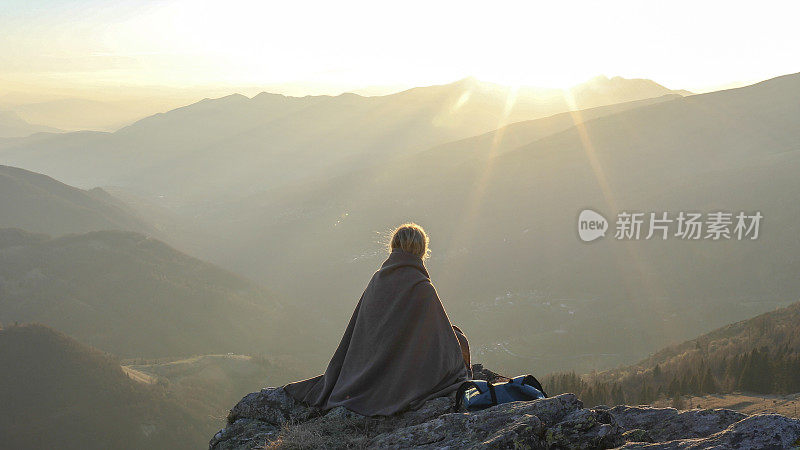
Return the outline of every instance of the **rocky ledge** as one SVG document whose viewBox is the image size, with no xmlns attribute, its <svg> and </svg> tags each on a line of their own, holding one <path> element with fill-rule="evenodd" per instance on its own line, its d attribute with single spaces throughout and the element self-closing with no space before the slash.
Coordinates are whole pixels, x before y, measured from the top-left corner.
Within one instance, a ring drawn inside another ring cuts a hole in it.
<svg viewBox="0 0 800 450">
<path fill-rule="evenodd" d="M 582 402 L 572 394 L 564 394 L 541 400 L 505 404 L 477 412 L 454 412 L 453 396 L 431 400 L 419 409 L 388 417 L 364 417 L 340 407 L 324 413 L 296 402 L 280 388 L 267 388 L 246 396 L 230 411 L 227 426 L 214 435 L 209 444 L 210 450 L 270 448 L 401 448 L 414 447 L 435 449 L 452 448 L 539 448 L 590 449 L 597 448 L 698 449 L 705 448 L 728 449 L 779 449 L 800 447 L 800 421 L 776 414 L 747 415 L 727 409 L 677 411 L 672 408 L 656 408 L 644 406 L 626 406 L 583 408 Z"/>
</svg>

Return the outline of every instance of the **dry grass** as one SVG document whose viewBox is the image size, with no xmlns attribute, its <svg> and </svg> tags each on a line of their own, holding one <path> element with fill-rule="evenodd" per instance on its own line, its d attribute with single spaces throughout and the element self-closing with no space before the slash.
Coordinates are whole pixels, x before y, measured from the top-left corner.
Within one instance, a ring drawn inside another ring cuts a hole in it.
<svg viewBox="0 0 800 450">
<path fill-rule="evenodd" d="M 311 421 L 299 423 L 289 423 L 284 425 L 278 439 L 266 444 L 265 449 L 300 450 L 321 448 L 332 449 L 369 449 L 368 443 L 374 437 L 388 430 L 381 423 L 380 419 L 337 417 L 329 418 L 325 416 Z"/>
<path fill-rule="evenodd" d="M 747 414 L 774 413 L 800 419 L 800 393 L 785 395 L 765 395 L 745 393 L 733 393 L 731 394 L 713 394 L 701 396 L 683 396 L 684 405 L 685 409 L 699 408 L 706 409 L 723 408 L 735 410 Z M 653 406 L 666 407 L 673 406 L 670 399 L 655 401 Z"/>
</svg>

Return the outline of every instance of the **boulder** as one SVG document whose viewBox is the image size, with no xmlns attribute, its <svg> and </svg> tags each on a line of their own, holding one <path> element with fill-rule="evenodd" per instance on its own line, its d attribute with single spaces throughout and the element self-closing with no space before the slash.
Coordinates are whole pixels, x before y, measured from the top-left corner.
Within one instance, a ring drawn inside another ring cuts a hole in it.
<svg viewBox="0 0 800 450">
<path fill-rule="evenodd" d="M 278 388 L 270 387 L 247 395 L 230 410 L 227 419 L 228 424 L 234 423 L 239 419 L 256 419 L 274 425 L 281 425 L 287 422 L 302 422 L 320 414 L 313 408 L 309 408 L 299 403 L 286 393 L 282 387 Z"/>
<path fill-rule="evenodd" d="M 748 415 L 724 409 L 678 411 L 672 408 L 657 408 L 645 406 L 625 406 L 584 408 L 582 403 L 574 394 L 563 394 L 540 400 L 507 403 L 479 411 L 454 411 L 454 395 L 428 401 L 418 409 L 386 417 L 365 417 L 341 407 L 326 412 L 300 404 L 279 388 L 268 388 L 245 396 L 230 412 L 226 427 L 214 435 L 209 444 L 211 450 L 270 448 L 421 448 L 431 449 L 460 448 L 523 448 L 596 449 L 609 448 L 688 449 L 711 448 L 788 448 L 800 445 L 800 420 L 773 414 Z"/>
<path fill-rule="evenodd" d="M 515 402 L 501 405 L 477 412 L 451 412 L 413 426 L 403 427 L 378 435 L 370 440 L 370 447 L 380 448 L 395 447 L 462 448 L 511 448 L 522 445 L 541 447 L 541 439 L 544 431 L 571 414 L 581 410 L 583 404 L 572 394 L 563 394 L 559 396 L 530 402 Z"/>
<path fill-rule="evenodd" d="M 759 414 L 748 416 L 734 423 L 725 429 L 709 436 L 688 439 L 680 438 L 652 444 L 638 443 L 628 443 L 620 448 L 627 449 L 637 449 L 641 448 L 662 450 L 673 449 L 785 449 L 800 447 L 800 421 L 777 414 Z"/>
<path fill-rule="evenodd" d="M 608 410 L 616 419 L 618 423 L 627 430 L 639 429 L 646 430 L 654 442 L 666 441 L 676 436 L 687 438 L 705 437 L 726 429 L 731 425 L 747 417 L 745 414 L 727 409 L 695 409 L 680 412 L 673 408 L 658 408 L 643 406 L 628 406 L 620 405 Z"/>
</svg>

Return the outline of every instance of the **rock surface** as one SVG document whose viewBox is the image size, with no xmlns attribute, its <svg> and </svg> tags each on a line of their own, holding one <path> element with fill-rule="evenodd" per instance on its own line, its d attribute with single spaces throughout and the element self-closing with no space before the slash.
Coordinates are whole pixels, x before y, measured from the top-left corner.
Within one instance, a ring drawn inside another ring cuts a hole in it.
<svg viewBox="0 0 800 450">
<path fill-rule="evenodd" d="M 389 417 L 364 417 L 340 407 L 326 413 L 297 403 L 280 388 L 268 388 L 246 396 L 230 411 L 227 427 L 218 432 L 210 441 L 210 450 L 269 448 L 405 448 L 412 447 L 433 449 L 456 448 L 550 448 L 584 449 L 605 448 L 689 449 L 712 448 L 787 448 L 800 447 L 800 420 L 772 414 L 748 415 L 726 409 L 678 411 L 672 408 L 656 408 L 644 406 L 626 406 L 583 408 L 583 403 L 572 394 L 563 394 L 536 401 L 508 403 L 477 412 L 454 412 L 453 396 L 431 400 L 415 411 L 409 411 Z"/>
</svg>

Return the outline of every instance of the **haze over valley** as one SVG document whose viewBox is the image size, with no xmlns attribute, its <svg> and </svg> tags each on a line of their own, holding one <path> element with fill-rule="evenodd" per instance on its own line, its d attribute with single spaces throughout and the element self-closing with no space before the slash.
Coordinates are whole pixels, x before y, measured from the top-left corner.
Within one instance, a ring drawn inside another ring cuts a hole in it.
<svg viewBox="0 0 800 450">
<path fill-rule="evenodd" d="M 5 167 L 5 225 L 56 235 L 109 229 L 123 229 L 150 234 L 290 296 L 292 304 L 328 309 L 338 320 L 345 316 L 370 272 L 381 260 L 383 234 L 392 223 L 410 219 L 424 223 L 434 237 L 431 269 L 455 321 L 469 323 L 507 303 L 535 312 L 533 320 L 556 325 L 530 342 L 504 320 L 494 320 L 506 331 L 478 327 L 479 342 L 489 358 L 525 354 L 522 348 L 551 348 L 527 356 L 540 359 L 550 352 L 563 355 L 564 339 L 598 333 L 583 312 L 597 308 L 625 323 L 632 320 L 631 334 L 657 325 L 664 333 L 625 355 L 584 347 L 578 354 L 614 353 L 614 357 L 581 362 L 565 358 L 555 368 L 607 366 L 631 359 L 671 339 L 686 338 L 709 327 L 704 320 L 694 324 L 691 318 L 721 302 L 730 306 L 717 326 L 785 302 L 795 286 L 750 273 L 737 261 L 770 254 L 770 278 L 792 270 L 789 230 L 775 229 L 757 243 L 601 242 L 593 246 L 579 245 L 572 230 L 576 211 L 587 204 L 611 216 L 620 210 L 760 210 L 771 221 L 792 220 L 794 127 L 797 113 L 798 75 L 788 75 L 749 87 L 687 97 L 649 81 L 599 77 L 572 90 L 573 112 L 563 96 L 550 92 L 518 92 L 472 79 L 379 97 L 350 96 L 297 98 L 263 93 L 250 99 L 237 95 L 208 100 L 142 120 L 115 133 L 66 133 L 7 140 L 0 147 L 0 161 L 83 187 L 108 186 L 107 190 L 80 191 L 43 176 Z M 634 311 L 645 306 L 652 312 L 645 319 Z M 590 164 L 588 152 L 593 152 L 602 173 Z M 752 191 L 754 185 L 777 193 L 773 195 Z M 339 321 L 333 320 L 331 335 L 337 332 Z M 48 213 L 59 220 L 38 220 Z M 716 277 L 727 283 L 708 283 Z"/>
<path fill-rule="evenodd" d="M 367 280 L 385 258 L 387 234 L 393 225 L 410 220 L 423 224 L 433 240 L 431 257 L 426 263 L 451 320 L 468 332 L 475 360 L 504 373 L 583 373 L 634 364 L 662 348 L 797 301 L 800 242 L 796 237 L 800 128 L 800 74 L 787 74 L 744 87 L 701 94 L 669 89 L 651 80 L 598 77 L 568 90 L 510 88 L 470 78 L 378 96 L 350 94 L 296 97 L 265 92 L 249 97 L 237 94 L 203 100 L 143 118 L 112 132 L 39 129 L 7 115 L 21 135 L 0 138 L 0 324 L 0 337 L 19 353 L 34 344 L 68 362 L 137 404 L 163 404 L 163 417 L 135 412 L 107 442 L 146 428 L 145 436 L 162 436 L 165 424 L 180 423 L 189 449 L 221 423 L 231 403 L 251 390 L 317 374 L 326 363 Z M 576 215 L 586 207 L 597 211 L 613 222 L 619 212 L 742 211 L 764 215 L 761 233 L 757 240 L 616 240 L 613 228 L 598 242 L 582 243 L 576 234 Z M 603 372 L 595 382 L 619 382 L 634 399 L 632 383 L 620 370 Z M 76 391 L 95 388 L 67 378 L 37 380 L 36 386 L 58 384 Z M 548 382 L 564 388 L 567 375 L 553 375 Z M 102 415 L 88 414 L 84 423 L 103 423 Z M 30 439 L 27 431 L 14 434 L 15 439 Z M 17 353 L 0 354 L 10 362 Z"/>
</svg>

